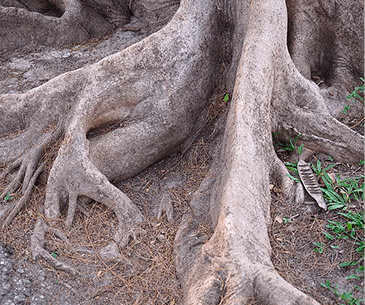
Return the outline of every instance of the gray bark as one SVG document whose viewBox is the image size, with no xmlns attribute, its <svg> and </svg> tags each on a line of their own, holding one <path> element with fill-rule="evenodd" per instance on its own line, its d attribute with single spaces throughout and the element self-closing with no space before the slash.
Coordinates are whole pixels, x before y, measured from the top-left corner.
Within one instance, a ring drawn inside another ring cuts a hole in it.
<svg viewBox="0 0 365 305">
<path fill-rule="evenodd" d="M 163 28 L 139 42 L 90 66 L 66 73 L 24 94 L 9 94 L 0 96 L 0 137 L 0 162 L 8 166 L 9 170 L 18 170 L 16 178 L 3 193 L 2 197 L 22 185 L 24 196 L 28 195 L 39 173 L 44 149 L 62 138 L 61 145 L 48 177 L 44 212 L 50 226 L 55 223 L 64 204 L 68 209 L 66 224 L 71 227 L 78 196 L 88 197 L 111 207 L 117 216 L 119 228 L 108 251 L 117 244 L 125 246 L 126 236 L 133 235 L 134 224 L 143 221 L 143 215 L 127 196 L 111 183 L 131 177 L 172 152 L 185 150 L 195 138 L 202 125 L 209 97 L 214 85 L 223 80 L 233 93 L 225 129 L 213 166 L 191 202 L 193 213 L 184 217 L 175 242 L 176 267 L 183 289 L 186 304 L 246 304 L 253 296 L 265 304 L 318 304 L 314 300 L 284 281 L 275 270 L 270 260 L 270 246 L 267 230 L 270 212 L 270 182 L 275 181 L 291 201 L 301 197 L 302 189 L 286 176 L 286 168 L 276 155 L 272 142 L 272 132 L 280 131 L 287 135 L 302 134 L 301 141 L 308 148 L 314 151 L 330 153 L 334 159 L 358 162 L 363 156 L 364 137 L 338 121 L 344 97 L 363 71 L 362 42 L 362 18 L 358 19 L 358 11 L 363 9 L 356 1 L 332 2 L 323 5 L 321 1 L 312 6 L 305 1 L 295 2 L 280 0 L 230 1 L 184 0 L 169 22 Z M 68 2 L 80 7 L 74 11 L 63 2 L 51 2 L 64 13 L 61 17 L 38 15 L 39 8 L 29 10 L 0 7 L 0 26 L 5 29 L 2 39 L 4 51 L 34 42 L 26 38 L 17 44 L 11 39 L 14 29 L 10 26 L 18 18 L 48 31 L 53 21 L 56 34 L 68 32 L 61 44 L 75 43 L 93 36 L 105 35 L 109 30 L 111 16 L 73 0 Z M 168 21 L 177 1 L 149 1 L 150 6 L 142 17 L 154 27 Z M 76 272 L 71 267 L 55 260 L 41 247 L 47 226 L 39 219 L 32 242 L 33 255 L 49 261 L 61 269 Z M 73 22 L 75 16 L 91 22 L 84 25 L 99 31 L 85 36 Z M 198 231 L 199 224 L 209 222 L 215 234 L 209 239 Z M 352 18 L 343 33 L 336 33 L 347 9 Z M 144 11 L 136 3 L 127 11 L 121 9 L 120 17 Z M 55 38 L 51 34 L 48 41 L 35 37 L 34 43 L 55 45 Z M 315 76 L 324 77 L 326 88 L 321 88 L 311 80 Z M 156 2 L 165 14 L 153 20 Z M 226 78 L 221 71 L 222 63 L 229 66 Z M 21 27 L 21 37 L 28 37 L 27 27 Z M 328 30 L 325 41 L 321 33 L 324 26 Z M 308 15 L 319 22 L 308 23 Z M 105 126 L 114 126 L 105 133 Z M 44 1 L 38 4 L 44 10 Z"/>
</svg>

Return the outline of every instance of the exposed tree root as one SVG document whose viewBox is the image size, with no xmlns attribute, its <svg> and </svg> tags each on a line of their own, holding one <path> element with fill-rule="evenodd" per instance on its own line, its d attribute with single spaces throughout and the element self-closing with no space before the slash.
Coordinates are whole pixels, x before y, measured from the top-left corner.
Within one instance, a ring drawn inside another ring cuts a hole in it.
<svg viewBox="0 0 365 305">
<path fill-rule="evenodd" d="M 112 24 L 81 1 L 77 0 L 65 1 L 67 0 L 57 1 L 49 1 L 54 3 L 58 10 L 61 16 L 50 16 L 44 15 L 21 8 L 9 7 L 0 6 L 0 26 L 3 30 L 3 34 L 0 38 L 0 51 L 8 51 L 29 45 L 64 46 L 79 43 L 91 38 L 96 38 L 103 37 L 113 29 Z M 127 15 L 125 24 L 128 23 Z M 17 24 L 16 28 L 13 24 Z"/>
<path fill-rule="evenodd" d="M 286 168 L 277 158 L 271 144 L 271 132 L 284 131 L 291 131 L 290 135 L 302 134 L 302 143 L 311 149 L 328 153 L 335 158 L 342 158 L 350 154 L 349 159 L 357 162 L 362 155 L 364 138 L 330 116 L 323 98 L 318 87 L 301 76 L 294 66 L 286 49 L 286 13 L 284 1 L 277 1 L 258 1 L 251 4 L 249 28 L 245 38 L 242 56 L 238 68 L 235 90 L 233 96 L 220 155 L 215 162 L 216 168 L 208 176 L 216 176 L 214 183 L 210 177 L 201 187 L 193 200 L 195 209 L 191 220 L 185 219 L 176 238 L 175 251 L 177 270 L 183 284 L 186 304 L 246 304 L 253 296 L 264 304 L 318 304 L 317 302 L 284 281 L 275 270 L 270 260 L 270 246 L 267 231 L 271 199 L 269 192 L 269 177 L 274 178 L 287 196 L 293 192 L 293 183 L 286 175 Z M 206 221 L 202 210 L 209 197 L 211 221 L 214 232 L 213 236 L 206 242 L 197 229 L 199 222 Z M 203 199 L 201 192 L 209 192 Z M 300 190 L 299 197 L 304 200 Z M 207 191 L 206 184 L 210 184 Z"/>
<path fill-rule="evenodd" d="M 0 123 L 0 135 L 23 131 L 0 147 L 0 162 L 8 162 L 8 145 L 19 142 L 27 132 L 36 130 L 30 145 L 21 147 L 11 159 L 15 161 L 8 169 L 19 169 L 17 175 L 2 195 L 15 190 L 23 183 L 23 192 L 26 197 L 42 169 L 38 164 L 44 152 L 43 143 L 47 146 L 55 139 L 65 136 L 48 178 L 44 211 L 49 226 L 42 218 L 38 219 L 31 243 L 34 258 L 41 257 L 57 268 L 76 274 L 76 270 L 52 257 L 44 248 L 44 237 L 47 230 L 56 231 L 52 226 L 57 221 L 64 206 L 68 207 L 66 225 L 72 226 L 78 197 L 84 196 L 104 204 L 114 211 L 118 220 L 118 229 L 111 244 L 100 251 L 101 256 L 108 258 L 118 256 L 118 246 L 125 246 L 138 232 L 136 224 L 144 221 L 143 215 L 124 193 L 109 182 L 128 178 L 172 152 L 184 149 L 196 135 L 199 129 L 209 95 L 221 62 L 216 41 L 222 38 L 217 26 L 223 13 L 232 29 L 243 35 L 238 40 L 243 41 L 242 50 L 232 55 L 232 62 L 237 63 L 235 56 L 239 56 L 235 84 L 224 136 L 213 166 L 191 202 L 192 213 L 184 217 L 174 245 L 177 271 L 181 280 L 187 304 L 246 304 L 255 298 L 266 304 L 319 304 L 287 283 L 276 272 L 270 259 L 270 245 L 267 231 L 270 220 L 270 182 L 278 184 L 285 196 L 299 203 L 303 201 L 303 187 L 288 178 L 285 166 L 277 157 L 272 144 L 272 132 L 281 131 L 291 136 L 301 134 L 301 141 L 309 149 L 327 153 L 340 160 L 345 155 L 347 160 L 356 162 L 362 157 L 364 138 L 335 119 L 333 110 L 325 94 L 319 87 L 299 73 L 290 56 L 287 47 L 287 12 L 284 0 L 255 0 L 244 6 L 235 1 L 221 9 L 214 0 L 185 0 L 169 24 L 158 32 L 123 51 L 110 56 L 91 66 L 65 74 L 23 95 L 2 95 L 2 112 L 7 113 L 6 120 Z M 107 133 L 90 136 L 89 132 L 109 125 L 120 125 Z M 310 78 L 308 63 L 302 62 L 298 55 L 297 65 L 305 77 Z M 214 236 L 207 236 L 198 229 L 202 223 L 210 224 Z M 46 127 L 57 123 L 63 126 L 58 133 L 41 132 Z M 171 206 L 165 198 L 158 214 L 165 212 L 171 216 Z M 18 204 L 9 206 L 12 218 L 26 201 L 22 199 Z M 237 8 L 236 17 L 226 13 Z"/>
<path fill-rule="evenodd" d="M 44 238 L 45 234 L 49 229 L 53 233 L 58 233 L 53 229 L 49 228 L 48 226 L 42 218 L 38 218 L 34 231 L 31 238 L 31 252 L 34 259 L 43 259 L 51 265 L 60 270 L 70 273 L 74 275 L 78 275 L 80 274 L 76 269 L 57 259 L 44 249 Z"/>
<path fill-rule="evenodd" d="M 24 128 L 36 131 L 32 138 L 36 140 L 28 151 L 10 167 L 20 166 L 16 177 L 5 191 L 15 191 L 23 182 L 23 189 L 26 190 L 44 150 L 37 142 L 46 146 L 65 132 L 65 136 L 48 177 L 44 208 L 45 216 L 50 220 L 50 224 L 60 216 L 61 209 L 67 204 L 66 226 L 71 226 L 74 216 L 78 196 L 85 196 L 106 205 L 114 211 L 118 220 L 118 228 L 112 245 L 102 251 L 106 256 L 115 254 L 118 246 L 125 246 L 131 237 L 135 237 L 136 231 L 134 224 L 144 220 L 143 215 L 127 196 L 107 180 L 130 176 L 173 151 L 182 148 L 185 141 L 194 136 L 199 126 L 196 122 L 205 106 L 212 84 L 216 63 L 214 54 L 215 49 L 205 44 L 211 42 L 206 38 L 217 34 L 214 30 L 216 23 L 210 21 L 213 11 L 211 3 L 207 4 L 203 2 L 194 4 L 195 9 L 187 5 L 183 6 L 172 22 L 157 35 L 153 35 L 122 52 L 113 55 L 88 68 L 68 73 L 55 79 L 50 82 L 23 95 L 4 95 L 4 112 L 8 112 L 8 118 L 15 116 L 21 107 L 29 104 L 29 98 L 35 102 L 23 112 L 21 120 L 29 121 Z M 87 132 L 111 122 L 126 123 L 127 126 L 110 133 L 106 137 L 96 137 L 94 141 L 87 138 Z M 45 230 L 43 224 L 38 224 L 36 231 L 37 238 L 32 239 L 32 249 L 36 252 L 35 256 L 42 256 L 50 262 L 56 263 L 55 259 L 41 251 Z M 41 134 L 40 130 L 55 122 L 63 126 L 58 133 Z M 26 195 L 12 211 L 13 216 L 23 204 Z M 206 6 L 204 18 L 199 17 L 201 8 Z M 40 96 L 54 97 L 51 104 Z M 209 73 L 201 69 L 202 66 L 211 66 Z M 102 148 L 98 148 L 96 142 L 102 138 Z M 14 125 L 14 130 L 21 130 L 25 126 Z M 34 113 L 37 108 L 41 110 L 34 121 Z M 190 79 L 190 75 L 196 75 L 201 81 Z M 4 124 L 4 134 L 10 127 Z M 109 79 L 104 84 L 99 81 L 105 78 Z M 178 66 L 178 70 L 171 70 L 171 66 Z M 56 264 L 67 270 L 60 262 Z M 176 23 L 181 27 L 176 32 Z M 90 92 L 96 92 L 91 99 Z M 6 104 L 11 108 L 5 111 Z M 169 207 L 163 206 L 161 212 Z M 112 136 L 116 141 L 109 141 Z M 129 145 L 135 140 L 134 146 Z M 16 100 L 13 104 L 9 100 Z"/>
<path fill-rule="evenodd" d="M 22 209 L 29 199 L 32 190 L 36 180 L 41 172 L 43 171 L 45 167 L 45 163 L 42 163 L 35 172 L 28 184 L 28 185 L 27 189 L 23 192 L 23 196 L 21 198 L 14 206 L 10 208 L 11 211 L 7 217 L 2 223 L 1 229 L 2 228 L 3 229 L 8 225 L 9 225 L 14 218 L 17 214 Z M 1 221 L 1 216 L 0 219 Z"/>
</svg>

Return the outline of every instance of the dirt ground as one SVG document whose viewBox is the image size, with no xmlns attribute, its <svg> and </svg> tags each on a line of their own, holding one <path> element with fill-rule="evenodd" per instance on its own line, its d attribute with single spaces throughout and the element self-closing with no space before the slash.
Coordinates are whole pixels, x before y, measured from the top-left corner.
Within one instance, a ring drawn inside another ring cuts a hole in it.
<svg viewBox="0 0 365 305">
<path fill-rule="evenodd" d="M 340 294 L 351 291 L 356 284 L 363 289 L 358 291 L 356 295 L 360 300 L 364 294 L 363 280 L 345 280 L 346 276 L 352 274 L 354 269 L 339 267 L 340 263 L 347 261 L 355 261 L 360 259 L 361 255 L 355 251 L 355 243 L 346 241 L 336 241 L 337 249 L 332 249 L 329 245 L 334 243 L 325 238 L 324 231 L 330 232 L 326 227 L 329 220 L 340 222 L 345 219 L 333 211 L 325 211 L 319 208 L 313 199 L 307 194 L 303 205 L 297 205 L 285 201 L 280 194 L 273 191 L 272 198 L 271 215 L 272 219 L 271 228 L 269 232 L 272 249 L 272 260 L 278 272 L 289 282 L 304 292 L 310 295 L 323 304 L 348 304 L 320 284 L 329 280 L 333 285 L 338 284 Z M 363 174 L 364 166 L 351 166 L 345 163 L 337 163 L 332 172 L 339 173 L 342 178 L 357 177 Z M 307 161 L 315 164 L 319 159 L 324 166 L 335 163 L 328 161 L 328 156 L 321 154 L 314 154 Z M 364 211 L 363 202 L 354 202 L 351 207 L 351 211 Z M 323 253 L 314 250 L 316 241 L 325 245 Z M 291 222 L 284 223 L 283 218 L 291 220 Z"/>
<path fill-rule="evenodd" d="M 147 221 L 140 226 L 140 234 L 121 251 L 121 255 L 117 260 L 105 261 L 92 251 L 108 244 L 116 227 L 116 218 L 110 210 L 100 204 L 93 202 L 78 210 L 71 230 L 60 225 L 59 229 L 69 238 L 70 245 L 49 234 L 47 238 L 46 249 L 63 261 L 77 268 L 82 275 L 76 277 L 59 271 L 41 261 L 33 261 L 29 250 L 30 240 L 38 214 L 38 206 L 45 198 L 45 176 L 41 177 L 26 207 L 19 213 L 10 226 L 0 232 L 0 243 L 10 246 L 14 251 L 13 257 L 17 265 L 33 270 L 44 270 L 45 280 L 52 285 L 53 304 L 66 304 L 65 300 L 72 304 L 182 304 L 181 291 L 175 270 L 173 255 L 173 242 L 182 216 L 189 208 L 189 202 L 208 170 L 212 160 L 212 130 L 208 128 L 186 153 L 172 155 L 147 169 L 138 175 L 117 185 L 145 214 Z M 272 259 L 276 269 L 287 281 L 323 304 L 344 304 L 333 293 L 321 286 L 328 278 L 344 291 L 350 290 L 356 280 L 344 280 L 351 270 L 337 266 L 343 261 L 360 259 L 359 254 L 354 251 L 354 245 L 342 243 L 338 250 L 325 249 L 322 254 L 314 251 L 314 242 L 321 242 L 329 245 L 322 233 L 328 220 L 336 221 L 340 217 L 334 211 L 326 212 L 319 209 L 314 200 L 307 196 L 304 204 L 296 205 L 283 199 L 279 189 L 274 186 L 272 192 L 271 225 L 269 232 L 272 248 Z M 117 41 L 123 39 L 129 43 L 137 41 L 145 36 L 142 30 L 138 33 L 121 32 L 108 39 L 58 51 L 46 49 L 35 54 L 27 53 L 17 53 L 1 56 L 0 92 L 5 93 L 25 91 L 48 80 L 61 73 L 95 61 L 121 48 Z M 223 102 L 224 91 L 218 90 L 211 101 L 210 121 L 215 121 L 226 113 L 227 103 Z M 340 173 L 343 178 L 359 176 L 364 172 L 364 167 L 338 163 L 332 170 Z M 173 204 L 173 219 L 168 221 L 166 215 L 157 219 L 159 204 L 168 198 Z M 314 154 L 306 160 L 313 163 L 319 160 L 325 165 L 330 164 L 328 156 Z M 278 155 L 285 161 L 292 160 L 291 154 L 278 151 Z M 357 201 L 352 209 L 360 211 L 364 207 Z M 31 289 L 36 289 L 41 283 L 34 278 Z M 3 179 L 0 186 L 1 192 L 9 180 Z M 361 286 L 363 291 L 363 281 L 356 281 L 357 285 Z M 13 194 L 15 201 L 19 194 Z M 203 226 L 201 230 L 210 230 Z"/>
</svg>

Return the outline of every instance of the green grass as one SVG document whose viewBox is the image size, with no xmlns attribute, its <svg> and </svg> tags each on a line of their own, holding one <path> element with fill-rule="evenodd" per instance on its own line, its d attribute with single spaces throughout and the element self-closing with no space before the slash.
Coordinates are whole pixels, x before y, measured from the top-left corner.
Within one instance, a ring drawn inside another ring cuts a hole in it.
<svg viewBox="0 0 365 305">
<path fill-rule="evenodd" d="M 276 138 L 282 133 L 280 132 L 276 133 L 273 133 L 273 138 L 276 146 L 280 146 L 281 148 L 282 149 L 289 152 L 292 151 L 296 150 L 296 144 L 299 139 L 302 135 L 300 134 L 298 134 L 293 140 L 290 136 L 289 138 L 289 142 L 282 143 L 277 141 L 276 142 Z M 298 153 L 299 155 L 304 146 L 303 143 L 298 149 Z"/>
<path fill-rule="evenodd" d="M 364 198 L 364 176 L 342 179 L 338 173 L 334 182 L 327 173 L 328 169 L 335 167 L 332 165 L 322 169 L 319 160 L 316 165 L 312 167 L 316 174 L 321 177 L 325 185 L 321 190 L 327 203 L 328 209 L 332 213 L 336 213 L 338 217 L 338 221 L 328 220 L 323 233 L 326 239 L 332 242 L 327 250 L 324 244 L 316 243 L 315 251 L 321 254 L 325 251 L 339 251 L 341 246 L 336 245 L 336 241 L 343 241 L 342 245 L 346 244 L 351 246 L 347 248 L 353 249 L 358 253 L 360 258 L 352 261 L 345 261 L 340 263 L 339 267 L 348 269 L 348 274 L 345 279 L 349 281 L 356 280 L 364 280 L 364 211 L 353 210 L 354 203 L 360 203 Z M 356 285 L 351 291 L 340 294 L 338 291 L 338 285 L 331 286 L 329 279 L 326 283 L 321 285 L 331 291 L 343 301 L 348 305 L 357 304 L 359 305 L 365 300 L 354 297 L 353 292 L 362 288 Z"/>
<path fill-rule="evenodd" d="M 340 174 L 329 176 L 328 171 L 337 165 L 334 164 L 324 167 L 319 160 L 314 164 L 311 164 L 312 169 L 317 176 L 318 180 L 320 177 L 324 185 L 321 189 L 329 211 L 335 220 L 328 220 L 325 226 L 323 233 L 328 242 L 313 242 L 314 246 L 313 250 L 320 255 L 326 251 L 344 251 L 344 249 L 350 249 L 359 255 L 352 255 L 357 258 L 351 261 L 344 261 L 339 264 L 339 268 L 345 268 L 348 274 L 344 279 L 354 282 L 352 290 L 341 294 L 337 284 L 334 285 L 328 280 L 320 285 L 329 290 L 342 300 L 341 304 L 348 305 L 358 305 L 363 304 L 364 299 L 359 299 L 354 296 L 354 292 L 358 290 L 363 289 L 356 285 L 356 281 L 364 281 L 364 212 L 363 208 L 364 192 L 364 174 L 357 177 L 342 179 Z M 291 171 L 289 177 L 300 183 L 297 167 L 297 161 L 294 162 L 285 163 L 287 169 Z M 332 162 L 333 160 L 329 155 L 328 160 Z M 362 207 L 358 210 L 359 205 Z"/>
<path fill-rule="evenodd" d="M 355 104 L 357 100 L 359 100 L 363 101 L 364 91 L 364 84 L 360 86 L 355 88 L 353 92 L 350 93 L 347 97 L 348 100 L 353 104 Z M 349 104 L 344 106 L 344 110 L 342 112 L 346 115 L 347 115 L 347 111 L 351 109 L 351 105 Z M 364 82 L 364 78 L 360 78 L 362 82 Z"/>
<path fill-rule="evenodd" d="M 357 305 L 364 304 L 364 299 L 359 299 L 354 296 L 355 291 L 365 289 L 356 285 L 356 281 L 364 281 L 364 250 L 365 246 L 364 239 L 364 174 L 357 177 L 342 179 L 339 173 L 334 177 L 329 175 L 328 171 L 336 166 L 334 163 L 324 168 L 319 160 L 314 164 L 310 164 L 317 177 L 321 179 L 324 185 L 321 189 L 324 198 L 327 203 L 328 210 L 334 220 L 328 220 L 325 226 L 323 233 L 328 242 L 313 242 L 314 246 L 313 250 L 320 255 L 326 251 L 343 251 L 348 248 L 359 254 L 349 256 L 354 257 L 352 261 L 344 261 L 339 264 L 339 268 L 344 268 L 348 274 L 344 279 L 354 284 L 352 290 L 341 294 L 338 284 L 332 284 L 328 279 L 320 285 L 329 290 L 341 300 L 340 305 Z M 364 100 L 364 84 L 356 88 L 347 97 L 353 105 L 358 100 Z M 287 169 L 292 173 L 287 175 L 296 182 L 300 183 L 297 167 L 297 161 L 285 163 Z M 283 149 L 287 151 L 292 151 L 296 150 L 296 144 L 301 135 L 299 134 L 296 138 L 292 139 L 289 138 L 289 142 L 284 144 L 276 142 L 275 145 L 279 145 Z M 351 107 L 350 103 L 344 107 L 343 113 L 346 114 Z M 303 143 L 298 149 L 298 155 L 303 149 Z M 364 166 L 364 160 L 359 160 L 359 165 Z M 274 142 L 280 133 L 273 135 Z M 328 156 L 328 161 L 333 162 L 332 156 Z M 364 78 L 360 79 L 364 83 Z M 360 210 L 357 208 L 360 204 Z"/>
</svg>

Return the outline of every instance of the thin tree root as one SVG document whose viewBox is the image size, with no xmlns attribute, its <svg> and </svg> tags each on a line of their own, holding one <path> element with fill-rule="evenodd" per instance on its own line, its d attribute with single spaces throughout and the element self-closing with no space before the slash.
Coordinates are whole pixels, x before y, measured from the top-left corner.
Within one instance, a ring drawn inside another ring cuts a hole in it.
<svg viewBox="0 0 365 305">
<path fill-rule="evenodd" d="M 33 147 L 26 153 L 15 161 L 3 172 L 2 177 L 3 178 L 8 174 L 18 167 L 20 167 L 16 175 L 0 196 L 0 200 L 2 200 L 6 197 L 8 193 L 12 193 L 17 191 L 21 185 L 22 187 L 22 192 L 25 196 L 28 190 L 30 191 L 33 186 L 35 181 L 34 180 L 33 184 L 30 189 L 29 187 L 32 183 L 36 170 L 38 164 L 44 154 L 46 149 L 54 144 L 58 140 L 62 133 L 62 124 L 58 124 L 55 130 L 46 134 L 39 139 L 38 140 L 38 144 Z M 39 171 L 37 178 L 40 173 Z"/>
<path fill-rule="evenodd" d="M 24 194 L 18 202 L 4 221 L 1 228 L 4 229 L 7 225 L 11 224 L 10 223 L 18 213 L 24 206 L 28 200 L 30 196 L 33 187 L 40 173 L 44 170 L 45 166 L 45 163 L 42 163 L 36 171 L 32 177 L 29 183 L 27 188 L 24 193 Z"/>
<path fill-rule="evenodd" d="M 79 271 L 65 263 L 59 260 L 54 257 L 44 249 L 44 238 L 46 231 L 50 231 L 54 234 L 54 230 L 50 230 L 50 228 L 46 224 L 43 219 L 39 217 L 36 224 L 34 231 L 31 237 L 31 252 L 34 260 L 41 258 L 43 259 L 52 266 L 59 270 L 69 273 L 73 275 L 80 275 Z"/>
</svg>

